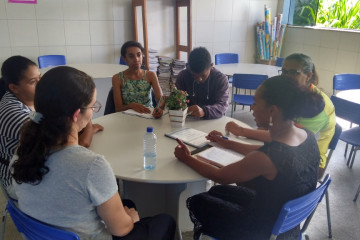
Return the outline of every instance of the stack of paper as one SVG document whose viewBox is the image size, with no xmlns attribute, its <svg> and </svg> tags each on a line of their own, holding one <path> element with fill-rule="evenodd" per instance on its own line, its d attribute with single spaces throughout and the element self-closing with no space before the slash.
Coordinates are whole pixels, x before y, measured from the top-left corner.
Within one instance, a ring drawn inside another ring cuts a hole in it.
<svg viewBox="0 0 360 240">
<path fill-rule="evenodd" d="M 158 77 L 159 83 L 163 92 L 164 95 L 169 95 L 171 90 L 170 87 L 171 68 L 171 65 L 173 61 L 173 59 L 169 57 L 160 56 L 159 58 Z"/>
<path fill-rule="evenodd" d="M 149 49 L 149 71 L 157 72 L 157 70 L 159 66 L 159 61 L 157 56 L 156 56 L 158 52 L 157 50 L 153 49 Z"/>
<path fill-rule="evenodd" d="M 171 79 L 172 83 L 176 83 L 176 79 L 179 73 L 186 68 L 186 64 L 185 61 L 175 59 L 172 65 L 172 72 Z"/>
</svg>

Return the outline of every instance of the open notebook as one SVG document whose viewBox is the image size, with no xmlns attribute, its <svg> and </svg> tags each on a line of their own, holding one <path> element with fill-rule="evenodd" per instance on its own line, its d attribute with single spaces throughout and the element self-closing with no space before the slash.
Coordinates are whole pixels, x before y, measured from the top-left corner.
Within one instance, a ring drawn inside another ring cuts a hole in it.
<svg viewBox="0 0 360 240">
<path fill-rule="evenodd" d="M 205 138 L 208 134 L 204 132 L 191 128 L 186 127 L 172 132 L 166 133 L 165 136 L 175 139 L 177 139 L 177 138 L 181 140 L 186 144 L 187 144 L 196 148 L 200 148 L 205 146 L 210 142 Z"/>
<path fill-rule="evenodd" d="M 155 108 L 150 108 L 151 113 L 145 114 L 147 113 L 141 113 L 134 111 L 136 110 L 130 109 L 126 110 L 121 113 L 129 115 L 138 116 L 144 118 L 150 119 L 154 119 L 153 115 L 152 114 L 152 113 L 154 109 Z M 164 110 L 163 112 L 163 116 L 164 115 L 168 114 L 168 110 Z"/>
<path fill-rule="evenodd" d="M 199 159 L 212 164 L 218 167 L 220 167 L 228 165 L 241 160 L 241 159 L 245 156 L 241 154 L 232 150 L 214 146 L 212 147 L 207 149 L 201 152 L 196 154 L 195 156 Z"/>
</svg>

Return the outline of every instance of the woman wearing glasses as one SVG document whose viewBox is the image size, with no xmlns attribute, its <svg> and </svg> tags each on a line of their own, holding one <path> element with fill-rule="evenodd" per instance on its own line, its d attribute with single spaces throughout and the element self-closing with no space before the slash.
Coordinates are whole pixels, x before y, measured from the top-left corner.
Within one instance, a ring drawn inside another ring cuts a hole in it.
<svg viewBox="0 0 360 240">
<path fill-rule="evenodd" d="M 13 191 L 11 183 L 11 177 L 8 166 L 18 144 L 20 137 L 19 131 L 24 122 L 29 119 L 29 115 L 34 109 L 34 102 L 35 88 L 41 77 L 41 74 L 38 67 L 34 62 L 27 58 L 22 56 L 13 56 L 5 60 L 1 68 L 0 91 L 1 95 L 0 108 L 0 120 L 1 124 L 0 131 L 0 175 L 4 186 L 11 198 L 17 198 Z M 97 131 L 103 130 L 103 127 L 97 124 L 92 124 L 90 123 L 82 130 L 79 142 L 82 146 L 88 147 L 91 143 L 92 137 Z"/>
<path fill-rule="evenodd" d="M 16 182 L 14 186 L 17 195 L 20 209 L 28 215 L 48 224 L 76 233 L 82 239 L 165 239 L 174 239 L 175 224 L 172 218 L 166 215 L 160 215 L 139 220 L 139 216 L 134 207 L 124 207 L 119 195 L 115 177 L 110 165 L 103 157 L 79 145 L 78 132 L 82 130 L 91 119 L 94 111 L 98 110 L 99 106 L 96 102 L 96 89 L 92 78 L 83 72 L 71 67 L 57 67 L 46 72 L 37 86 L 34 103 L 35 109 L 29 120 L 21 130 L 20 144 L 17 151 L 18 159 L 14 161 L 12 167 L 13 177 Z"/>
<path fill-rule="evenodd" d="M 319 177 L 323 176 L 324 169 L 326 166 L 326 152 L 327 154 L 329 144 L 334 134 L 336 122 L 335 119 L 335 109 L 329 97 L 317 87 L 319 80 L 315 67 L 310 57 L 306 55 L 298 53 L 294 53 L 285 58 L 282 68 L 280 71 L 281 75 L 285 75 L 298 82 L 300 86 L 304 86 L 310 90 L 319 93 L 322 97 L 325 104 L 323 111 L 311 118 L 299 118 L 295 119 L 296 124 L 305 128 L 313 132 L 316 136 L 321 158 L 319 168 Z M 270 135 L 268 131 L 259 129 L 257 130 L 244 128 L 239 126 L 233 122 L 229 122 L 226 126 L 226 131 L 238 136 L 242 136 L 255 139 L 266 142 L 270 142 Z M 235 147 L 240 152 L 247 153 L 259 147 L 257 146 L 247 146 L 243 144 L 240 144 Z M 216 141 L 221 141 L 221 144 L 229 147 L 228 143 L 216 138 Z"/>
</svg>

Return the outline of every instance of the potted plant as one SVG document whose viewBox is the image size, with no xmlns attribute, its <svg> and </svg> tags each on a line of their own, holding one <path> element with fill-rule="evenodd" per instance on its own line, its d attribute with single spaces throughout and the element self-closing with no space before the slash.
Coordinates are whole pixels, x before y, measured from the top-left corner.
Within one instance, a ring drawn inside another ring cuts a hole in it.
<svg viewBox="0 0 360 240">
<path fill-rule="evenodd" d="M 187 104 L 188 102 L 187 97 L 188 95 L 186 91 L 178 90 L 174 85 L 171 92 L 169 96 L 165 96 L 165 104 L 169 110 L 170 121 L 171 121 L 172 126 L 179 127 L 180 127 L 184 126 L 185 120 L 187 113 Z"/>
</svg>

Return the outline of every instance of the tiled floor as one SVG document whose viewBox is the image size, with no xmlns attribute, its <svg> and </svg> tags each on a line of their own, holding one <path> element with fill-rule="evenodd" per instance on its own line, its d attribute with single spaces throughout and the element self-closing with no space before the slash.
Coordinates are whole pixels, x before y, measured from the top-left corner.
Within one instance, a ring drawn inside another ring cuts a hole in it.
<svg viewBox="0 0 360 240">
<path fill-rule="evenodd" d="M 340 240 L 356 240 L 360 239 L 360 199 L 356 202 L 352 201 L 357 188 L 360 183 L 360 165 L 359 154 L 356 158 L 353 169 L 349 169 L 346 165 L 346 161 L 343 155 L 345 146 L 343 142 L 340 141 L 333 155 L 330 163 L 327 172 L 331 174 L 333 180 L 329 189 L 330 203 L 332 223 L 333 233 L 333 239 Z M 327 232 L 326 212 L 324 200 L 319 206 L 312 220 L 307 232 L 311 239 L 316 240 L 324 240 L 328 239 Z M 17 240 L 21 238 L 12 224 L 10 217 L 8 217 L 5 234 L 5 240 Z M 251 114 L 248 110 L 243 111 L 237 111 L 234 117 L 240 120 L 246 122 L 252 126 L 254 126 Z M 192 239 L 192 235 L 190 231 L 183 234 L 183 240 L 188 240 Z M 5 201 L 2 195 L 0 193 L 0 210 L 4 209 Z"/>
</svg>

